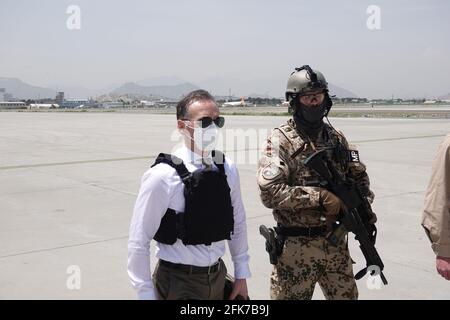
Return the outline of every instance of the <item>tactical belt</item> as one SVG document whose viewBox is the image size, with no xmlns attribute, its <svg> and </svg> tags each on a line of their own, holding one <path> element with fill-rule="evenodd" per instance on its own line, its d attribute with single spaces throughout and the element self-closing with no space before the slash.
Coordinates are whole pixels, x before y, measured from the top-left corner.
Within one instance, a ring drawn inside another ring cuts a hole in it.
<svg viewBox="0 0 450 320">
<path fill-rule="evenodd" d="M 159 261 L 161 265 L 162 265 L 171 269 L 182 271 L 191 274 L 198 274 L 200 273 L 209 274 L 217 272 L 220 269 L 221 259 L 220 259 L 214 264 L 210 266 L 204 267 L 195 266 L 191 265 L 180 264 L 174 263 L 160 259 Z"/>
<path fill-rule="evenodd" d="M 277 227 L 277 233 L 283 236 L 292 237 L 296 237 L 300 236 L 312 238 L 321 236 L 325 236 L 327 232 L 327 230 L 326 226 L 308 227 L 286 227 L 279 225 Z"/>
</svg>

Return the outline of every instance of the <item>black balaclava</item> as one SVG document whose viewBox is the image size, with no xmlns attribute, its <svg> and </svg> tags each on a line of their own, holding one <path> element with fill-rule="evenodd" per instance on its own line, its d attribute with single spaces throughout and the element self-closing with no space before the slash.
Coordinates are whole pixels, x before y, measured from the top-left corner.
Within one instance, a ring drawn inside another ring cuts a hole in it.
<svg viewBox="0 0 450 320">
<path fill-rule="evenodd" d="M 323 118 L 326 115 L 328 107 L 328 100 L 326 96 L 325 98 L 319 106 L 310 107 L 303 105 L 299 100 L 297 96 L 296 98 L 291 100 L 291 105 L 294 109 L 293 118 L 296 124 L 299 129 L 304 131 L 310 138 L 316 138 L 322 129 L 324 125 Z"/>
</svg>

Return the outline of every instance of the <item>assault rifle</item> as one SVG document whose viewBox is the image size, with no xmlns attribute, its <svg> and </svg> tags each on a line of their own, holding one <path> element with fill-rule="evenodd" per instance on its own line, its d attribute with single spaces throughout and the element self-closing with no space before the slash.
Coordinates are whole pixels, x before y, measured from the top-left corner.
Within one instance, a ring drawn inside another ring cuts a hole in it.
<svg viewBox="0 0 450 320">
<path fill-rule="evenodd" d="M 327 240 L 335 247 L 349 231 L 355 235 L 355 239 L 359 242 L 360 248 L 366 260 L 366 267 L 361 270 L 355 275 L 355 279 L 360 280 L 369 270 L 372 275 L 377 271 L 374 267 L 379 268 L 380 277 L 385 285 L 388 283 L 383 273 L 384 265 L 375 247 L 377 231 L 376 225 L 370 222 L 373 214 L 370 204 L 365 196 L 363 196 L 356 183 L 349 179 L 344 178 L 335 168 L 330 156 L 334 148 L 326 148 L 311 155 L 303 162 L 305 166 L 313 170 L 323 178 L 326 182 L 324 187 L 341 199 L 345 206 L 341 210 L 340 216 L 337 223 L 334 224 L 334 230 L 327 236 Z"/>
</svg>

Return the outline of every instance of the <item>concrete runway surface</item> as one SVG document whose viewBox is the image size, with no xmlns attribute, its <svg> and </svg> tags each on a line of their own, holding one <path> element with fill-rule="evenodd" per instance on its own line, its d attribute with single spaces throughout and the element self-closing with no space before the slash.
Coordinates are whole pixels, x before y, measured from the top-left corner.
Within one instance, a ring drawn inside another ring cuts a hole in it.
<svg viewBox="0 0 450 320">
<path fill-rule="evenodd" d="M 174 132 L 176 115 L 101 113 L 37 113 L 7 112 L 0 115 L 0 299 L 135 299 L 136 295 L 129 282 L 126 270 L 128 230 L 133 207 L 142 176 L 159 152 L 170 152 L 177 141 Z M 367 166 L 376 198 L 373 207 L 378 216 L 379 234 L 377 248 L 385 264 L 385 274 L 390 284 L 378 290 L 367 288 L 367 278 L 358 281 L 360 299 L 450 299 L 450 283 L 436 273 L 433 253 L 420 224 L 424 193 L 430 174 L 432 161 L 439 143 L 450 130 L 450 120 L 440 120 L 333 118 L 332 124 L 343 131 L 350 142 L 358 145 L 361 158 Z M 247 217 L 252 276 L 248 282 L 251 299 L 269 299 L 269 278 L 271 267 L 258 228 L 260 224 L 273 225 L 272 212 L 261 204 L 255 180 L 256 163 L 261 147 L 270 129 L 286 121 L 286 117 L 227 116 L 225 149 L 228 156 L 236 161 L 240 172 L 242 191 Z M 354 271 L 358 271 L 364 261 L 354 240 L 350 237 L 351 254 L 356 263 Z M 81 272 L 80 289 L 72 289 L 73 269 Z M 324 299 L 320 289 L 316 287 L 314 299 Z M 232 274 L 232 267 L 228 252 L 224 260 Z M 152 267 L 156 262 L 152 256 Z"/>
</svg>

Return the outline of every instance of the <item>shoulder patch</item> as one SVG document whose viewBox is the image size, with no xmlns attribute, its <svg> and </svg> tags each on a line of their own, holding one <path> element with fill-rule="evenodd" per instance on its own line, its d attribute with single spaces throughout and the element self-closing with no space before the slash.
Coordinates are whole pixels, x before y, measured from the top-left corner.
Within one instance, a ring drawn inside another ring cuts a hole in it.
<svg viewBox="0 0 450 320">
<path fill-rule="evenodd" d="M 275 163 L 271 163 L 269 164 L 263 168 L 262 173 L 263 178 L 267 180 L 271 180 L 278 176 L 281 172 L 281 170 Z"/>
<path fill-rule="evenodd" d="M 348 162 L 354 162 L 358 163 L 360 162 L 359 153 L 357 150 L 348 150 Z"/>
</svg>

